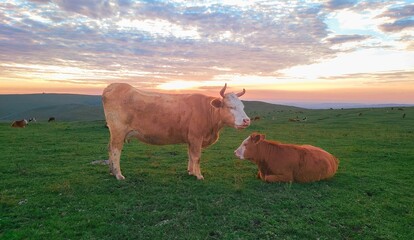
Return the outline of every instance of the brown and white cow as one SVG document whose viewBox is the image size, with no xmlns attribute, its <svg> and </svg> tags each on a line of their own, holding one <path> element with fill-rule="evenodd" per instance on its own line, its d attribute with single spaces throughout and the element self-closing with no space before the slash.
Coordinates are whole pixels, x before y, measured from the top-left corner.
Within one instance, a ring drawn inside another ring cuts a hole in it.
<svg viewBox="0 0 414 240">
<path fill-rule="evenodd" d="M 301 145 L 285 144 L 278 142 L 265 140 L 265 135 L 256 133 L 252 133 L 248 138 L 244 140 L 238 149 L 234 152 L 237 157 L 241 159 L 246 159 L 258 165 L 258 178 L 266 182 L 312 182 L 330 178 L 336 173 L 338 166 L 338 161 L 334 156 L 320 148 L 309 145 Z"/>
<path fill-rule="evenodd" d="M 21 119 L 23 120 L 17 120 L 12 123 L 11 127 L 20 128 L 25 128 L 26 126 L 27 124 L 28 126 L 28 121 L 25 119 Z"/>
<path fill-rule="evenodd" d="M 219 131 L 226 125 L 240 130 L 249 126 L 250 120 L 244 111 L 244 105 L 238 98 L 245 93 L 245 89 L 239 93 L 225 93 L 227 85 L 224 86 L 220 92 L 221 98 L 207 96 L 200 94 L 169 94 L 143 91 L 124 83 L 113 83 L 104 89 L 102 98 L 105 116 L 110 133 L 109 154 L 109 165 L 111 173 L 119 180 L 124 179 L 120 167 L 120 157 L 124 142 L 134 137 L 145 143 L 157 145 L 188 144 L 188 173 L 195 176 L 199 179 L 204 179 L 201 173 L 200 166 L 201 149 L 215 143 L 219 137 Z"/>
</svg>

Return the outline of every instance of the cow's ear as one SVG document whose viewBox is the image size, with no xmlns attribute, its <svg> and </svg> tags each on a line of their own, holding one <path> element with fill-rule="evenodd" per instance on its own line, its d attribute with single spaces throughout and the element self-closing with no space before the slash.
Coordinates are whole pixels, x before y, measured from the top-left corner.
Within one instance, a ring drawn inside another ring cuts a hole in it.
<svg viewBox="0 0 414 240">
<path fill-rule="evenodd" d="M 260 141 L 261 141 L 265 139 L 265 134 L 260 134 Z"/>
<path fill-rule="evenodd" d="M 221 108 L 223 105 L 223 103 L 220 99 L 216 98 L 213 100 L 212 100 L 210 104 L 214 107 L 217 108 Z"/>
<path fill-rule="evenodd" d="M 265 135 L 263 134 L 253 133 L 251 136 L 251 138 L 252 142 L 256 144 L 265 139 Z"/>
</svg>

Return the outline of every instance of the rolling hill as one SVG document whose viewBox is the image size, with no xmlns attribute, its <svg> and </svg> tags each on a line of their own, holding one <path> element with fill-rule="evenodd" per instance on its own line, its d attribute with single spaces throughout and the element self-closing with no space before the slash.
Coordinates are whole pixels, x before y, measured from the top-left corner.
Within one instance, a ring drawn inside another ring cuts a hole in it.
<svg viewBox="0 0 414 240">
<path fill-rule="evenodd" d="M 97 95 L 58 94 L 16 94 L 14 95 L 0 95 L 0 121 L 12 121 L 12 120 L 35 117 L 39 121 L 47 121 L 49 117 L 54 117 L 59 121 L 84 121 L 103 120 L 104 118 L 103 110 L 101 100 L 101 96 Z M 268 114 L 279 111 L 300 111 L 302 108 L 267 103 L 256 101 L 244 101 L 246 113 L 251 116 L 262 115 Z"/>
<path fill-rule="evenodd" d="M 35 117 L 39 121 L 45 121 L 52 116 L 58 120 L 69 121 L 80 121 L 99 120 L 103 119 L 103 112 L 101 100 L 101 96 L 91 95 L 63 94 L 19 94 L 17 95 L 0 95 L 0 121 L 6 121 L 25 118 Z"/>
</svg>

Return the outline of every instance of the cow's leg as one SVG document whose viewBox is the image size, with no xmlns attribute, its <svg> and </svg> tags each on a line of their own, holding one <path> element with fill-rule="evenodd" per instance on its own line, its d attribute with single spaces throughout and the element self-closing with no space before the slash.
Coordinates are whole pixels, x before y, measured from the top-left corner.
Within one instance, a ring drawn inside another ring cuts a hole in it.
<svg viewBox="0 0 414 240">
<path fill-rule="evenodd" d="M 193 172 L 193 164 L 190 152 L 190 148 L 188 145 L 188 163 L 187 170 L 189 175 L 194 175 L 192 174 Z"/>
<path fill-rule="evenodd" d="M 265 176 L 259 169 L 257 176 L 257 178 L 262 180 L 265 181 Z"/>
<path fill-rule="evenodd" d="M 120 164 L 120 159 L 123 146 L 124 142 L 124 137 L 123 137 L 119 134 L 111 134 L 109 146 L 109 163 L 110 173 L 114 175 L 118 180 L 122 180 L 126 178 L 121 174 Z"/>
<path fill-rule="evenodd" d="M 291 174 L 281 174 L 277 175 L 267 175 L 264 177 L 264 181 L 269 182 L 293 182 L 293 178 Z"/>
<path fill-rule="evenodd" d="M 201 143 L 190 143 L 188 147 L 189 162 L 188 163 L 188 173 L 197 177 L 198 180 L 203 180 L 204 178 L 201 173 L 200 165 L 201 153 Z"/>
</svg>

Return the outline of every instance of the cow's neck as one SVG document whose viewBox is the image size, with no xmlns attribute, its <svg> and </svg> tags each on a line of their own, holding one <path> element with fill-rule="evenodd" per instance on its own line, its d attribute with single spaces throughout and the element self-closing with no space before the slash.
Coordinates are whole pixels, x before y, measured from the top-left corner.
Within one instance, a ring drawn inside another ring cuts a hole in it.
<svg viewBox="0 0 414 240">
<path fill-rule="evenodd" d="M 211 117 L 210 118 L 207 122 L 207 127 L 208 131 L 205 132 L 204 141 L 203 145 L 206 146 L 211 144 L 217 141 L 219 137 L 219 133 L 220 131 L 224 126 L 223 122 L 221 121 L 220 114 L 220 109 L 218 109 L 212 108 L 209 115 L 207 115 Z"/>
<path fill-rule="evenodd" d="M 265 140 L 263 140 L 257 144 L 257 159 L 258 163 L 263 162 L 264 162 L 267 157 L 275 154 L 276 149 L 273 144 Z"/>
</svg>

